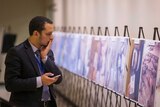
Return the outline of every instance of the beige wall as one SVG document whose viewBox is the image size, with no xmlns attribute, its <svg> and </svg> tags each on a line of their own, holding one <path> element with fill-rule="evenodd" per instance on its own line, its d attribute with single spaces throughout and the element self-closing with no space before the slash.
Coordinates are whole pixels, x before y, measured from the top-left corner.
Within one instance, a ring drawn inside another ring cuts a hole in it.
<svg viewBox="0 0 160 107">
<path fill-rule="evenodd" d="M 156 27 L 160 27 L 160 8 L 159 3 L 160 5 L 160 0 L 53 0 L 57 3 L 56 7 L 57 11 L 55 13 L 55 21 L 58 26 L 64 25 L 71 26 L 82 26 L 80 27 L 86 26 L 89 28 L 92 26 L 96 27 L 100 26 L 103 28 L 106 26 L 108 26 L 112 35 L 114 34 L 114 27 L 118 25 L 120 32 L 120 34 L 123 34 L 124 25 L 128 25 L 131 37 L 137 37 L 138 33 L 138 29 L 141 25 L 144 29 L 145 36 L 149 39 L 151 39 L 153 34 L 153 28 Z M 64 4 L 63 8 L 61 8 L 63 3 L 65 3 Z M 63 21 L 62 22 L 62 17 L 63 17 Z"/>
<path fill-rule="evenodd" d="M 52 0 L 0 0 L 0 28 L 6 29 L 9 26 L 11 26 L 11 31 L 12 33 L 16 33 L 17 35 L 16 45 L 20 43 L 25 40 L 29 36 L 28 29 L 28 25 L 31 18 L 35 16 L 40 15 L 46 16 L 52 18 L 51 16 L 52 12 L 50 10 L 51 5 L 49 4 L 52 4 Z M 0 82 L 3 82 L 4 80 L 4 71 L 5 67 L 4 62 L 6 54 L 0 54 Z M 0 40 L 1 42 L 2 34 L 1 36 L 2 31 L 0 31 Z"/>
<path fill-rule="evenodd" d="M 11 27 L 11 32 L 16 33 L 18 37 L 16 43 L 18 44 L 24 40 L 29 36 L 28 30 L 28 26 L 29 20 L 33 17 L 37 15 L 45 15 L 45 8 L 46 10 L 45 0 L 0 0 L 0 26 L 2 26 L 6 28 L 10 25 Z"/>
</svg>

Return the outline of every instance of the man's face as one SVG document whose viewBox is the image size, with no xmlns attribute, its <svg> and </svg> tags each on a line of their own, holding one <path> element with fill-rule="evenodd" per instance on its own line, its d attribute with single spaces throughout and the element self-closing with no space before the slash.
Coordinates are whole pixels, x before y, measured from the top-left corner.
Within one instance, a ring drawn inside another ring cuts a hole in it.
<svg viewBox="0 0 160 107">
<path fill-rule="evenodd" d="M 53 29 L 53 24 L 45 23 L 44 30 L 42 30 L 42 32 L 40 34 L 39 38 L 39 42 L 41 46 L 47 46 L 49 42 L 49 41 L 53 39 L 53 35 L 52 35 L 54 28 Z"/>
</svg>

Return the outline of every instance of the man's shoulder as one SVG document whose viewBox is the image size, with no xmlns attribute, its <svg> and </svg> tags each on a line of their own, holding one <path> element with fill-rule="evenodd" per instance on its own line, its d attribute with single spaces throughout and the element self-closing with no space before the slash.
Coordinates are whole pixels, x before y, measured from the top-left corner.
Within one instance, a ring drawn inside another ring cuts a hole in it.
<svg viewBox="0 0 160 107">
<path fill-rule="evenodd" d="M 20 52 L 24 50 L 25 49 L 26 39 L 25 41 L 15 46 L 8 50 L 13 51 L 13 50 L 19 52 Z"/>
<path fill-rule="evenodd" d="M 24 41 L 23 42 L 19 44 L 14 47 L 16 50 L 23 49 L 24 49 L 26 45 L 29 45 L 27 44 L 28 40 L 26 40 Z"/>
</svg>

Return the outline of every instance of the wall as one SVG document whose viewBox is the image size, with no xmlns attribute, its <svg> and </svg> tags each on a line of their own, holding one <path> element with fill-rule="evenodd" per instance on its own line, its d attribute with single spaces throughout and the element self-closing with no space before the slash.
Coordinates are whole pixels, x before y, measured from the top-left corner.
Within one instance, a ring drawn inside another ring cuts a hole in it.
<svg viewBox="0 0 160 107">
<path fill-rule="evenodd" d="M 57 26 L 65 25 L 68 26 L 77 26 L 75 27 L 82 26 L 80 27 L 86 26 L 89 28 L 92 26 L 96 27 L 101 26 L 104 30 L 104 27 L 108 26 L 111 34 L 113 35 L 114 33 L 114 27 L 117 26 L 119 27 L 120 34 L 123 34 L 124 25 L 128 25 L 131 38 L 132 37 L 137 37 L 139 27 L 143 27 L 145 36 L 149 39 L 152 39 L 153 33 L 153 28 L 156 27 L 160 27 L 160 19 L 159 21 L 160 15 L 159 11 L 160 9 L 160 5 L 159 7 L 160 1 L 158 0 L 54 0 L 56 4 L 56 11 L 54 15 L 55 17 L 55 21 Z"/>
<path fill-rule="evenodd" d="M 17 44 L 18 44 L 24 40 L 29 36 L 28 29 L 28 24 L 31 18 L 37 15 L 45 15 L 45 8 L 46 8 L 44 4 L 45 4 L 45 1 L 43 0 L 0 0 L 0 26 L 4 26 L 2 27 L 7 28 L 9 26 L 11 26 L 11 31 L 12 33 L 16 33 L 18 37 L 16 43 Z"/>
<path fill-rule="evenodd" d="M 0 27 L 0 51 L 1 53 L 2 47 L 2 41 L 3 29 L 4 28 Z M 0 66 L 2 65 L 2 55 L 0 53 Z M 0 68 L 0 72 L 1 72 L 1 68 Z"/>
<path fill-rule="evenodd" d="M 7 29 L 9 25 L 11 28 L 11 33 L 16 33 L 17 35 L 16 45 L 24 41 L 29 36 L 28 27 L 29 22 L 32 17 L 39 15 L 50 17 L 52 16 L 49 7 L 52 2 L 52 0 L 0 0 L 0 28 Z M 1 71 L 0 76 L 0 82 L 3 82 L 4 80 L 4 71 L 5 67 L 4 62 L 6 54 L 0 54 L 0 63 L 1 61 L 0 67 Z M 2 36 L 1 34 L 0 36 Z"/>
</svg>

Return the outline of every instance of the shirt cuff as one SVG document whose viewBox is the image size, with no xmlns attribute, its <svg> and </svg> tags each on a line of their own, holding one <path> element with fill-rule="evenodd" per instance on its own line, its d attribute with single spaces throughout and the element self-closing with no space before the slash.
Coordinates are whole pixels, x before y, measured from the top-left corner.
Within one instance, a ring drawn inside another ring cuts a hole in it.
<svg viewBox="0 0 160 107">
<path fill-rule="evenodd" d="M 36 78 L 37 84 L 37 88 L 41 87 L 42 85 L 41 76 L 37 77 Z"/>
<path fill-rule="evenodd" d="M 43 58 L 42 61 L 44 64 L 45 64 L 47 60 L 48 56 L 45 56 L 44 60 Z"/>
</svg>

